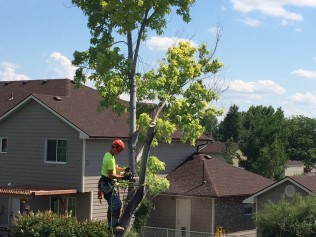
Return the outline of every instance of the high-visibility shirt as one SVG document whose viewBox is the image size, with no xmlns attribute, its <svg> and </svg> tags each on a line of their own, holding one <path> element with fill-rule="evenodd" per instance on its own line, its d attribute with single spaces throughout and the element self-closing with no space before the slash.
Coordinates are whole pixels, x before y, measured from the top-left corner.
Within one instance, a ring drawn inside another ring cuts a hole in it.
<svg viewBox="0 0 316 237">
<path fill-rule="evenodd" d="M 108 170 L 113 170 L 113 174 L 116 174 L 116 163 L 115 158 L 110 152 L 106 152 L 103 158 L 102 168 L 101 173 L 102 175 L 110 178 Z"/>
</svg>

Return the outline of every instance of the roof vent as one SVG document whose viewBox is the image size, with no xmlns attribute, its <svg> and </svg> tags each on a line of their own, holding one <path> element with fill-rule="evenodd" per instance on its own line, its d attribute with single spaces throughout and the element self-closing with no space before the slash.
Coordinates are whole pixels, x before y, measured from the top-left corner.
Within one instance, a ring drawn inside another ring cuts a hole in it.
<svg viewBox="0 0 316 237">
<path fill-rule="evenodd" d="M 14 99 L 13 94 L 12 92 L 11 95 L 9 99 L 9 100 L 13 100 Z"/>
<path fill-rule="evenodd" d="M 5 82 L 4 85 L 5 86 L 9 85 L 9 82 Z"/>
<path fill-rule="evenodd" d="M 55 96 L 52 98 L 56 101 L 61 102 L 62 100 L 62 98 L 57 96 Z"/>
<path fill-rule="evenodd" d="M 47 83 L 47 80 L 43 80 L 42 83 L 43 85 Z"/>
<path fill-rule="evenodd" d="M 27 81 L 23 81 L 22 84 L 25 85 L 27 84 Z"/>
</svg>

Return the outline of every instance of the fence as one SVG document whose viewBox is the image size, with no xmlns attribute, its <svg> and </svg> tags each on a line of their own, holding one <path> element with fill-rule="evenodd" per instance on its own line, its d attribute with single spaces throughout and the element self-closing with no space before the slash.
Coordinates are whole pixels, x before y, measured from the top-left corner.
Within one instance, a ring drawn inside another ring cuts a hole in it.
<svg viewBox="0 0 316 237">
<path fill-rule="evenodd" d="M 173 229 L 161 228 L 145 226 L 144 228 L 143 226 L 141 237 L 215 237 L 215 234 L 206 232 L 201 232 L 182 230 Z"/>
<path fill-rule="evenodd" d="M 250 231 L 242 232 L 227 234 L 218 234 L 206 232 L 201 232 L 182 230 L 164 228 L 152 227 L 146 226 L 142 228 L 142 230 L 141 237 L 254 237 L 256 236 L 255 231 Z"/>
</svg>

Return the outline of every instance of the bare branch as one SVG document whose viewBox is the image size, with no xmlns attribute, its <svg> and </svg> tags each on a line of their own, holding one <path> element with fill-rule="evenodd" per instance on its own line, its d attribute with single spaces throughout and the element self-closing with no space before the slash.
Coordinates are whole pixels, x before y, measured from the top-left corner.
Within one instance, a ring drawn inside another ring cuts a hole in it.
<svg viewBox="0 0 316 237">
<path fill-rule="evenodd" d="M 213 57 L 216 51 L 220 40 L 222 35 L 223 29 L 222 25 L 219 23 L 215 26 L 214 30 L 215 28 L 215 37 L 216 35 L 215 41 L 215 45 L 212 53 L 210 57 L 210 58 L 214 58 Z"/>
</svg>

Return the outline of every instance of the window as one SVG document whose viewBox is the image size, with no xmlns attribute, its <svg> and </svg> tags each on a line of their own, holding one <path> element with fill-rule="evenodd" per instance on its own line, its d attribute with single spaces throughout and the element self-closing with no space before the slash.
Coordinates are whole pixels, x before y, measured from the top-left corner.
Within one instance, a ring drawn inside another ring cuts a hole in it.
<svg viewBox="0 0 316 237">
<path fill-rule="evenodd" d="M 67 141 L 65 140 L 59 140 L 47 139 L 46 142 L 46 161 L 49 162 L 64 163 L 66 162 L 67 150 Z"/>
<path fill-rule="evenodd" d="M 0 153 L 7 153 L 8 145 L 8 138 L 6 138 L 0 137 Z"/>
<path fill-rule="evenodd" d="M 64 214 L 67 210 L 67 213 L 71 214 L 71 216 L 76 216 L 76 205 L 77 201 L 75 197 L 68 197 L 64 198 L 60 197 L 51 197 L 51 202 L 50 206 L 52 211 L 57 214 Z"/>
<path fill-rule="evenodd" d="M 251 204 L 246 204 L 244 207 L 244 214 L 247 215 L 252 215 L 253 213 L 253 205 Z"/>
</svg>

